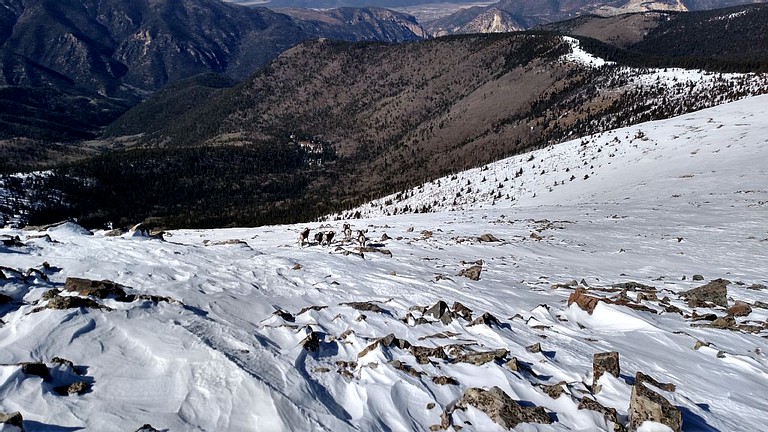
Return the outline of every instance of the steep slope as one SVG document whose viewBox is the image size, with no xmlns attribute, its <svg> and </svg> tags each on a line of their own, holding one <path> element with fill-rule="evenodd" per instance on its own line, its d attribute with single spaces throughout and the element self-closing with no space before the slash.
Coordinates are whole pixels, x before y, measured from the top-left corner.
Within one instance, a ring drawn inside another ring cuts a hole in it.
<svg viewBox="0 0 768 432">
<path fill-rule="evenodd" d="M 717 74 L 694 71 L 635 69 L 606 64 L 584 52 L 574 39 L 534 33 L 451 37 L 404 45 L 349 44 L 327 41 L 307 42 L 287 52 L 261 72 L 233 88 L 217 91 L 208 104 L 203 104 L 158 130 L 151 127 L 123 129 L 121 133 L 146 134 L 137 141 L 148 148 L 110 154 L 90 162 L 60 170 L 53 188 L 66 190 L 74 207 L 46 215 L 54 220 L 71 215 L 88 224 L 147 219 L 166 226 L 259 224 L 307 220 L 453 172 L 486 163 L 529 149 L 645 120 L 663 118 L 766 91 L 765 76 L 748 74 Z M 287 160 L 286 172 L 271 171 L 262 178 L 271 157 L 279 167 Z M 136 110 L 133 118 L 152 118 L 151 112 Z M 87 186 L 66 179 L 91 179 Z M 242 176 L 236 181 L 221 165 Z"/>
<path fill-rule="evenodd" d="M 140 230 L 118 237 L 90 233 L 71 223 L 33 230 L 0 229 L 5 260 L 0 292 L 9 299 L 0 308 L 0 412 L 20 411 L 25 430 L 135 430 L 147 423 L 160 430 L 325 431 L 429 430 L 508 431 L 472 394 L 497 387 L 525 417 L 505 416 L 519 430 L 612 431 L 641 423 L 632 394 L 644 388 L 682 421 L 682 430 L 747 432 L 761 429 L 765 419 L 768 363 L 764 350 L 768 312 L 768 285 L 764 264 L 766 177 L 768 100 L 763 96 L 679 117 L 594 136 L 465 173 L 413 190 L 414 197 L 454 197 L 457 187 L 480 189 L 523 167 L 524 171 L 514 182 L 504 182 L 502 192 L 519 197 L 513 202 L 481 193 L 461 211 L 306 224 L 314 231 L 339 230 L 346 221 L 368 232 L 366 249 L 337 237 L 330 246 L 296 244 L 301 225 L 221 230 L 185 230 L 166 233 L 167 241 L 145 237 Z M 618 369 L 604 373 L 592 367 L 595 353 L 617 352 Z M 720 294 L 713 302 L 683 294 L 706 284 Z M 566 169 L 585 174 L 583 162 L 594 165 L 587 180 L 568 181 Z M 666 430 L 656 422 L 645 422 L 644 430 Z M 548 193 L 552 180 L 566 182 Z"/>
</svg>

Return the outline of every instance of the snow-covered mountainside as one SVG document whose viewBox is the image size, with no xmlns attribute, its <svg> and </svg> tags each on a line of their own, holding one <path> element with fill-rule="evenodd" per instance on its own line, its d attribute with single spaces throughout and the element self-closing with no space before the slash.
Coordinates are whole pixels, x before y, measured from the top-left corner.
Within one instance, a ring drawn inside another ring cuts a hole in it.
<svg viewBox="0 0 768 432">
<path fill-rule="evenodd" d="M 57 430 L 135 431 L 146 423 L 159 430 L 256 431 L 436 430 L 493 431 L 513 427 L 519 431 L 669 430 L 661 423 L 687 431 L 762 431 L 768 411 L 768 359 L 765 354 L 768 316 L 768 167 L 768 96 L 761 96 L 659 122 L 645 124 L 555 146 L 446 178 L 359 209 L 368 219 L 350 221 L 353 229 L 367 230 L 365 248 L 342 237 L 342 220 L 310 224 L 309 242 L 300 248 L 297 239 L 304 225 L 244 229 L 172 231 L 162 240 L 133 233 L 90 233 L 71 223 L 32 230 L 3 229 L 0 250 L 0 413 L 20 412 L 14 421 L 28 431 Z M 314 233 L 336 230 L 332 245 L 318 245 Z M 405 207 L 429 207 L 437 213 L 402 214 Z"/>
</svg>

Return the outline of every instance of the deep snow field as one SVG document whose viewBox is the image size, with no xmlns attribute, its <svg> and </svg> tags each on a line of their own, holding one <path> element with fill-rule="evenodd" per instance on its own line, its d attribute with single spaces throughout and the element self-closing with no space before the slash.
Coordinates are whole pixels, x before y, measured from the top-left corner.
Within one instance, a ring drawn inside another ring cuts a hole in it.
<svg viewBox="0 0 768 432">
<path fill-rule="evenodd" d="M 114 237 L 90 233 L 70 223 L 42 230 L 0 229 L 9 245 L 0 247 L 0 292 L 11 299 L 0 311 L 0 412 L 21 411 L 26 431 L 135 431 L 144 424 L 168 431 L 389 431 L 432 430 L 496 431 L 505 430 L 474 406 L 454 407 L 468 388 L 497 386 L 521 405 L 543 407 L 551 424 L 519 423 L 517 431 L 614 431 L 614 422 L 598 411 L 577 408 L 584 397 L 616 410 L 616 423 L 626 427 L 630 395 L 637 371 L 677 387 L 673 392 L 651 387 L 681 411 L 684 431 L 761 431 L 768 425 L 768 328 L 768 96 L 760 96 L 667 120 L 627 128 L 537 151 L 444 179 L 361 208 L 364 219 L 349 221 L 355 229 L 367 229 L 367 249 L 341 238 L 342 219 L 292 226 L 168 232 L 163 240 L 132 234 Z M 740 300 L 751 305 L 752 312 L 721 328 L 712 328 L 713 319 L 727 316 L 723 305 L 691 305 L 679 294 L 719 278 L 727 279 L 727 307 Z M 45 306 L 79 293 L 62 290 L 68 277 L 116 281 L 137 298 L 91 297 L 86 307 L 55 309 Z M 620 376 L 602 375 L 599 392 L 592 388 L 594 353 L 619 351 Z M 337 231 L 332 246 L 298 245 L 297 234 L 303 228 Z M 578 286 L 600 299 L 591 314 L 566 300 Z M 45 379 L 22 370 L 22 362 L 46 362 L 50 376 Z M 89 384 L 82 393 L 62 395 L 53 388 L 79 381 Z M 458 275 L 461 271 L 480 264 L 479 281 Z M 386 215 L 428 205 L 435 213 Z M 428 309 L 442 299 L 448 305 L 434 316 Z M 661 424 L 648 422 L 642 430 L 666 430 Z M 55 356 L 72 361 L 74 367 L 52 361 Z"/>
</svg>

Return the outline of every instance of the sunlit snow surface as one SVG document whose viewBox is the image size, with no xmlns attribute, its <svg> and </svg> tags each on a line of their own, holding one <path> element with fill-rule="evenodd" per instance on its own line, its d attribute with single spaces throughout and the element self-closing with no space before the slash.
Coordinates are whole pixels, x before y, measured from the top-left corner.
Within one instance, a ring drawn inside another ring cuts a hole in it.
<svg viewBox="0 0 768 432">
<path fill-rule="evenodd" d="M 297 234 L 305 225 L 317 232 L 320 223 L 247 229 L 174 231 L 163 241 L 139 237 L 90 236 L 70 224 L 45 232 L 0 229 L 0 234 L 19 235 L 25 247 L 0 247 L 0 265 L 25 271 L 49 262 L 48 281 L 32 276 L 25 281 L 6 268 L 0 291 L 16 300 L 0 308 L 0 412 L 21 411 L 28 431 L 57 430 L 132 431 L 146 423 L 168 431 L 371 430 L 426 430 L 440 422 L 440 414 L 469 388 L 499 386 L 514 399 L 545 407 L 555 421 L 552 425 L 520 424 L 516 431 L 613 430 L 600 413 L 576 408 L 592 379 L 592 354 L 616 349 L 621 355 L 622 377 L 603 376 L 596 400 L 616 409 L 625 422 L 633 377 L 638 370 L 678 387 L 675 392 L 660 392 L 682 411 L 685 431 L 754 431 L 764 429 L 768 408 L 767 330 L 752 333 L 696 327 L 680 314 L 664 312 L 657 302 L 643 302 L 660 314 L 600 303 L 592 315 L 565 302 L 573 288 L 552 285 L 582 279 L 593 289 L 631 280 L 654 286 L 686 315 L 692 311 L 676 294 L 718 277 L 730 280 L 728 301 L 768 302 L 768 291 L 748 288 L 768 281 L 768 97 L 757 97 L 673 119 L 645 124 L 555 146 L 433 182 L 397 198 L 391 197 L 360 209 L 369 218 L 351 221 L 354 229 L 366 229 L 372 251 L 357 256 L 353 242 L 297 247 Z M 114 280 L 141 293 L 172 297 L 172 302 L 102 300 L 111 310 L 34 310 L 44 292 L 62 286 L 67 276 Z M 406 349 L 379 347 L 358 358 L 358 354 L 376 339 L 391 333 L 414 344 L 431 347 L 458 344 L 477 351 L 504 348 L 534 373 L 512 371 L 499 361 L 478 366 L 436 358 L 422 365 Z M 94 388 L 83 395 L 60 396 L 51 391 L 55 383 L 21 373 L 18 362 L 48 361 L 58 355 L 83 367 Z M 502 325 L 471 325 L 462 319 L 418 325 L 401 321 L 413 306 L 430 306 L 439 300 L 466 304 L 476 316 L 490 311 Z M 453 423 L 471 431 L 501 430 L 485 414 L 472 408 L 452 414 Z M 753 313 L 736 321 L 762 326 L 768 317 L 768 309 L 753 306 Z M 413 208 L 429 205 L 438 213 L 385 216 L 407 205 Z M 478 282 L 456 275 L 480 259 L 483 270 Z M 536 385 L 565 383 L 566 394 L 554 400 Z M 300 344 L 312 330 L 320 337 L 319 352 L 305 351 Z M 359 311 L 340 302 L 374 301 L 383 311 Z M 434 376 L 453 376 L 459 385 L 434 384 Z M 423 375 L 397 370 L 390 360 L 399 360 Z M 482 244 L 476 238 L 487 232 L 502 241 Z M 340 237 L 341 220 L 323 223 Z M 543 353 L 529 353 L 524 347 L 540 342 Z M 294 321 L 272 313 L 278 308 L 294 315 Z M 329 307 L 298 314 L 301 309 L 316 305 Z M 692 282 L 692 274 L 703 274 L 705 282 Z M 697 310 L 724 315 L 723 308 Z M 697 340 L 711 344 L 694 350 Z"/>
</svg>

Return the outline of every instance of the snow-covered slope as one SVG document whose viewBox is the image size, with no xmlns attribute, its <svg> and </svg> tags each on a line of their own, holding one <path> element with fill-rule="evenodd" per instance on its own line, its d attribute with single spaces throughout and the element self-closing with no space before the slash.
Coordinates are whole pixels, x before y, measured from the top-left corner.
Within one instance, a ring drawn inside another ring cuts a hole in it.
<svg viewBox="0 0 768 432">
<path fill-rule="evenodd" d="M 641 125 L 538 151 L 438 181 L 359 210 L 369 219 L 350 221 L 354 229 L 368 230 L 366 249 L 339 238 L 343 220 L 306 225 L 313 230 L 336 230 L 335 244 L 298 246 L 297 235 L 304 225 L 245 229 L 173 231 L 162 240 L 133 235 L 109 237 L 100 231 L 93 236 L 71 223 L 36 231 L 0 230 L 8 245 L 0 247 L 0 292 L 11 299 L 0 311 L 0 412 L 21 411 L 25 430 L 133 431 L 148 423 L 160 430 L 258 431 L 433 430 L 460 425 L 464 431 L 504 430 L 465 396 L 470 388 L 498 388 L 525 407 L 540 406 L 551 424 L 519 423 L 515 431 L 614 431 L 614 421 L 625 426 L 636 372 L 642 372 L 677 388 L 654 389 L 680 411 L 685 431 L 761 431 L 768 411 L 768 359 L 765 354 L 768 312 L 768 210 L 768 97 L 757 97 L 669 120 Z M 727 279 L 727 307 L 746 301 L 752 312 L 726 319 L 725 306 L 687 301 L 680 293 L 719 278 Z M 66 291 L 65 280 L 75 277 L 118 282 L 126 293 L 107 296 Z M 621 371 L 617 378 L 605 373 L 593 388 L 593 354 L 618 351 Z M 566 300 L 579 289 L 599 300 L 591 313 Z M 431 206 L 438 213 L 385 215 L 405 207 Z M 21 362 L 45 362 L 49 376 L 43 380 Z M 84 381 L 85 390 L 61 396 L 55 388 Z M 584 398 L 605 405 L 608 415 L 582 407 Z M 644 430 L 662 430 L 660 424 L 647 422 Z M 89 307 L 64 309 L 69 300 Z"/>
</svg>

